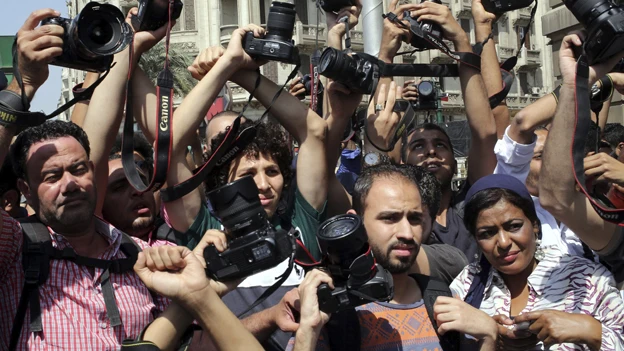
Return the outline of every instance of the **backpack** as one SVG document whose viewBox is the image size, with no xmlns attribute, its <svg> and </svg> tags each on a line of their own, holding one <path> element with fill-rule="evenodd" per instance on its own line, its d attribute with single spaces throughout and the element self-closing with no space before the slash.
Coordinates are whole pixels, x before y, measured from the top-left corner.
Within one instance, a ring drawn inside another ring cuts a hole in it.
<svg viewBox="0 0 624 351">
<path fill-rule="evenodd" d="M 360 351 L 361 341 L 359 318 L 355 309 L 343 311 L 333 314 L 328 323 L 326 329 L 331 350 L 347 350 Z M 438 326 L 434 316 L 434 304 L 438 296 L 443 296 L 452 297 L 452 294 L 448 286 L 442 282 L 424 275 L 412 274 L 411 277 L 415 279 L 422 292 L 424 304 L 428 314 L 430 321 L 437 333 Z M 460 334 L 457 332 L 448 332 L 443 335 L 437 334 L 443 351 L 457 351 L 460 347 Z"/>
<path fill-rule="evenodd" d="M 75 251 L 68 247 L 61 250 L 53 247 L 48 228 L 34 216 L 20 220 L 24 239 L 22 253 L 22 258 L 25 280 L 11 332 L 9 351 L 15 351 L 20 337 L 26 313 L 30 305 L 30 331 L 37 332 L 42 332 L 41 311 L 39 297 L 39 286 L 45 284 L 48 278 L 51 260 L 69 260 L 81 266 L 91 267 L 104 269 L 101 279 L 101 285 L 106 307 L 107 315 L 113 328 L 122 324 L 115 298 L 114 290 L 110 281 L 110 273 L 121 274 L 133 270 L 138 254 L 142 250 L 138 245 L 129 235 L 122 233 L 120 249 L 128 258 L 109 260 L 103 260 L 77 255 Z"/>
</svg>

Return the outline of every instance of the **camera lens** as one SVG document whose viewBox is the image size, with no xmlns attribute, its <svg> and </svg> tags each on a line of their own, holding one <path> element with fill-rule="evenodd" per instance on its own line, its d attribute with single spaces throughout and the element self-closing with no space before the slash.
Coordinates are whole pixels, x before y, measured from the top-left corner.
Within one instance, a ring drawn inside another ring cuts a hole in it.
<svg viewBox="0 0 624 351">
<path fill-rule="evenodd" d="M 608 0 L 563 0 L 564 3 L 578 20 L 586 27 L 591 27 L 593 21 L 615 6 Z"/>
<path fill-rule="evenodd" d="M 267 23 L 267 32 L 266 39 L 288 42 L 292 40 L 296 15 L 296 12 L 293 4 L 278 2 L 273 2 L 269 12 Z"/>
<path fill-rule="evenodd" d="M 419 95 L 422 98 L 428 98 L 432 97 L 434 90 L 433 84 L 431 82 L 427 81 L 423 81 L 418 85 L 418 89 Z"/>
<path fill-rule="evenodd" d="M 109 23 L 105 23 L 100 20 L 92 25 L 92 27 L 89 33 L 89 37 L 91 40 L 93 42 L 100 45 L 105 45 L 110 42 L 113 36 L 113 29 Z"/>
<path fill-rule="evenodd" d="M 357 61 L 352 57 L 343 52 L 333 48 L 327 48 L 322 53 L 319 64 L 319 73 L 338 82 L 344 83 L 349 86 L 351 86 L 351 79 L 357 79 L 358 74 Z"/>
<path fill-rule="evenodd" d="M 72 34 L 77 39 L 76 46 L 86 57 L 110 56 L 124 49 L 129 43 L 132 36 L 124 17 L 120 10 L 116 6 L 91 2 L 87 4 L 78 17 L 74 19 L 71 26 Z"/>
<path fill-rule="evenodd" d="M 252 177 L 247 176 L 207 193 L 207 197 L 211 204 L 214 210 L 216 215 L 221 221 L 226 231 L 237 237 L 241 236 L 264 227 L 267 225 L 267 218 L 266 213 L 260 202 L 258 189 Z"/>
<path fill-rule="evenodd" d="M 355 215 L 347 214 L 333 217 L 323 222 L 320 226 L 317 236 L 322 251 L 327 254 L 336 258 L 343 263 L 350 265 L 351 261 L 361 255 L 363 250 L 368 244 L 368 238 L 360 217 Z"/>
</svg>

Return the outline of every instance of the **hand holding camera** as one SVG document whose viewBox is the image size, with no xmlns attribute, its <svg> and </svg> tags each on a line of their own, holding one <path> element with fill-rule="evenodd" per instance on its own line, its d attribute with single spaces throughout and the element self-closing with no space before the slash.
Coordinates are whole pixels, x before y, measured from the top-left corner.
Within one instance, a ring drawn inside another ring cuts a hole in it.
<svg viewBox="0 0 624 351">
<path fill-rule="evenodd" d="M 496 19 L 496 15 L 487 11 L 483 5 L 483 0 L 472 0 L 472 15 L 474 20 L 475 26 L 482 26 L 489 29 L 491 32 L 493 23 Z"/>
<path fill-rule="evenodd" d="M 302 283 L 299 285 L 298 290 L 300 298 L 300 328 L 310 328 L 317 331 L 330 320 L 330 314 L 324 312 L 319 303 L 319 298 L 316 291 L 323 285 L 325 285 L 331 289 L 335 288 L 331 277 L 326 273 L 317 269 L 314 269 L 307 273 Z"/>
<path fill-rule="evenodd" d="M 344 22 L 340 21 L 345 17 L 348 17 L 348 24 L 350 29 L 352 29 L 359 23 L 359 19 L 362 9 L 362 5 L 361 0 L 351 0 L 349 4 L 341 4 L 345 7 L 340 8 L 337 12 L 329 11 L 325 12 L 327 27 L 330 35 L 334 34 L 342 38 L 346 33 L 346 28 Z"/>
<path fill-rule="evenodd" d="M 394 107 L 397 97 L 401 97 L 403 93 L 402 87 L 398 87 L 393 80 L 388 88 L 384 83 L 379 87 L 379 93 L 375 102 L 369 106 L 367 122 L 368 123 L 367 134 L 368 139 L 375 145 L 382 147 L 387 148 L 393 136 L 393 132 L 399 123 L 400 117 L 399 113 L 394 111 Z"/>
<path fill-rule="evenodd" d="M 455 51 L 466 52 L 472 52 L 472 48 L 467 34 L 463 30 L 452 14 L 450 9 L 445 5 L 431 1 L 425 1 L 421 3 L 413 6 L 417 9 L 411 13 L 411 16 L 418 19 L 420 23 L 427 21 L 435 23 L 441 27 L 444 38 L 453 42 L 455 46 Z"/>
<path fill-rule="evenodd" d="M 344 85 L 338 82 L 333 81 L 329 81 L 328 86 L 328 101 L 331 107 L 332 115 L 339 118 L 349 119 L 355 112 L 362 100 L 362 95 L 351 91 Z"/>
<path fill-rule="evenodd" d="M 167 23 L 155 29 L 141 29 L 135 25 L 137 25 L 136 19 L 139 12 L 139 8 L 133 8 L 129 10 L 125 21 L 132 26 L 135 33 L 133 44 L 134 56 L 137 60 L 144 53 L 148 51 L 164 38 L 166 36 L 167 28 Z M 171 27 L 175 26 L 175 20 L 172 21 Z"/>
<path fill-rule="evenodd" d="M 267 61 L 255 60 L 247 51 L 246 43 L 253 38 L 261 38 L 265 36 L 265 29 L 254 24 L 250 24 L 234 31 L 232 35 L 224 56 L 227 56 L 227 60 L 237 67 L 239 69 L 256 70 Z"/>
<path fill-rule="evenodd" d="M 27 96 L 32 97 L 37 89 L 47 80 L 49 74 L 48 65 L 53 59 L 59 56 L 63 53 L 63 37 L 64 31 L 63 27 L 51 25 L 44 25 L 37 27 L 40 22 L 46 18 L 51 17 L 60 16 L 60 12 L 50 9 L 43 9 L 35 11 L 31 14 L 17 33 L 17 49 L 19 69 L 24 83 L 24 92 Z"/>
<path fill-rule="evenodd" d="M 391 63 L 399 50 L 402 42 L 406 40 L 409 36 L 409 30 L 398 26 L 392 22 L 386 17 L 383 22 L 383 29 L 381 45 L 379 55 L 379 59 L 387 63 Z M 415 4 L 409 4 L 398 6 L 399 0 L 392 0 L 389 6 L 389 11 L 397 15 L 399 19 L 403 20 L 403 17 L 406 11 L 410 11 L 415 9 Z M 407 25 L 409 25 L 407 21 L 402 21 Z"/>
</svg>

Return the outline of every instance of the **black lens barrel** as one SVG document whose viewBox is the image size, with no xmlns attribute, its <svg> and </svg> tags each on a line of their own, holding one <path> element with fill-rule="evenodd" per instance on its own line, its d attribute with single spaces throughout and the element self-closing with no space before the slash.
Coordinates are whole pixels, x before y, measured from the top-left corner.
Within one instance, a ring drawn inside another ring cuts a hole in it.
<svg viewBox="0 0 624 351">
<path fill-rule="evenodd" d="M 293 4 L 278 2 L 273 2 L 269 12 L 267 23 L 267 32 L 266 39 L 288 42 L 292 40 L 296 16 L 296 12 Z"/>
</svg>

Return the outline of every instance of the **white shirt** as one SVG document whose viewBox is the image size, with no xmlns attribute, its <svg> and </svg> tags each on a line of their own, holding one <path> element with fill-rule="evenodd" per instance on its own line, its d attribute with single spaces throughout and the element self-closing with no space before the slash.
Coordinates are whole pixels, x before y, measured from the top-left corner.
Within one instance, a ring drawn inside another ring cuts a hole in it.
<svg viewBox="0 0 624 351">
<path fill-rule="evenodd" d="M 508 126 L 502 139 L 498 140 L 494 150 L 498 162 L 493 174 L 506 174 L 514 177 L 519 180 L 524 184 L 528 176 L 530 169 L 530 163 L 534 154 L 535 141 L 529 145 L 517 143 L 508 136 L 509 128 Z M 538 218 L 541 222 L 542 236 L 542 247 L 556 247 L 558 251 L 565 255 L 583 256 L 583 250 L 582 243 L 578 237 L 568 228 L 564 224 L 559 225 L 554 217 L 540 205 L 539 198 L 532 196 Z"/>
</svg>

